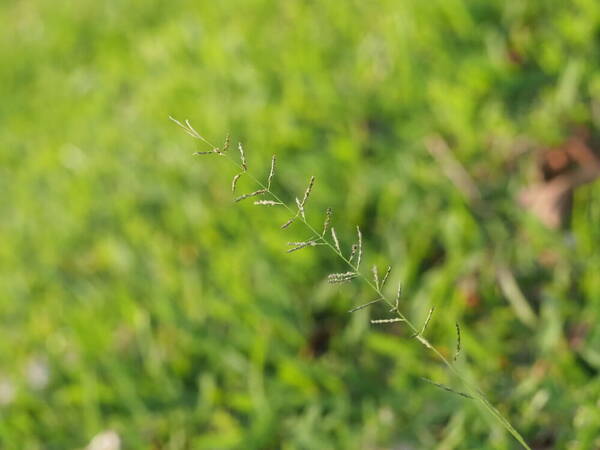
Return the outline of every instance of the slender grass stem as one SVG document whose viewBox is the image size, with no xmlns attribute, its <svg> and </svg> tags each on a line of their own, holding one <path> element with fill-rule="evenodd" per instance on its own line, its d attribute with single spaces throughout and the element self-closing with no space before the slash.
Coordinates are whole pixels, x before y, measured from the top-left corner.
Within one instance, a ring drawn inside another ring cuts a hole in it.
<svg viewBox="0 0 600 450">
<path fill-rule="evenodd" d="M 483 392 L 473 381 L 466 378 L 456 367 L 452 361 L 447 358 L 423 336 L 424 328 L 419 329 L 397 308 L 395 303 L 387 298 L 376 283 L 372 282 L 370 278 L 362 273 L 358 267 L 358 260 L 355 266 L 351 260 L 345 257 L 337 247 L 325 238 L 325 233 L 320 233 L 309 223 L 304 214 L 299 214 L 271 190 L 272 172 L 269 176 L 269 181 L 266 185 L 252 175 L 247 169 L 245 161 L 241 164 L 236 161 L 227 153 L 219 152 L 218 148 L 200 136 L 199 139 L 211 146 L 212 150 L 225 157 L 255 183 L 265 195 L 271 196 L 273 200 L 282 206 L 292 215 L 298 218 L 314 236 L 306 240 L 327 246 L 349 267 L 357 274 L 356 278 L 362 279 L 372 290 L 376 292 L 379 298 L 390 307 L 391 311 L 395 312 L 400 322 L 404 323 L 413 333 L 413 337 L 434 354 L 436 358 L 444 364 L 452 375 L 456 378 L 471 397 L 485 410 L 490 414 L 526 449 L 532 450 L 521 435 L 496 407 L 492 405 Z M 315 181 L 313 177 L 311 183 Z M 192 133 L 188 133 L 195 137 Z"/>
</svg>

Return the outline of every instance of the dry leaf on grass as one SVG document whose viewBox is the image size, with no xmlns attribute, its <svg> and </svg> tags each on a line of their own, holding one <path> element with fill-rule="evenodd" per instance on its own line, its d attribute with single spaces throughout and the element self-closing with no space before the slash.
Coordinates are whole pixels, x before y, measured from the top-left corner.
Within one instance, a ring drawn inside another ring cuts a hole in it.
<svg viewBox="0 0 600 450">
<path fill-rule="evenodd" d="M 586 131 L 580 131 L 560 147 L 544 151 L 538 163 L 538 169 L 541 174 L 541 181 L 523 190 L 518 197 L 521 205 L 528 209 L 542 221 L 547 227 L 555 229 L 565 225 L 571 211 L 573 192 L 577 187 L 591 182 L 600 176 L 600 159 L 587 144 L 588 137 Z"/>
</svg>

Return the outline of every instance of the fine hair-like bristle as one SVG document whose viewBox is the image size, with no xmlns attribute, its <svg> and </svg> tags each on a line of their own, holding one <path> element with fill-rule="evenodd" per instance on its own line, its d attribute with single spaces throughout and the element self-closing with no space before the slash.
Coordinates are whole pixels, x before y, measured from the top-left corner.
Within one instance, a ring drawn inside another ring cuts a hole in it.
<svg viewBox="0 0 600 450">
<path fill-rule="evenodd" d="M 361 305 L 353 308 L 348 311 L 350 313 L 352 313 L 361 310 L 370 306 L 374 304 L 383 300 L 384 299 L 380 297 L 367 303 Z"/>
<path fill-rule="evenodd" d="M 463 392 L 457 391 L 445 385 L 438 383 L 435 382 L 429 379 L 424 377 L 419 377 L 423 380 L 435 386 L 448 392 L 450 392 L 461 396 L 469 399 L 473 399 L 473 396 Z"/>
</svg>

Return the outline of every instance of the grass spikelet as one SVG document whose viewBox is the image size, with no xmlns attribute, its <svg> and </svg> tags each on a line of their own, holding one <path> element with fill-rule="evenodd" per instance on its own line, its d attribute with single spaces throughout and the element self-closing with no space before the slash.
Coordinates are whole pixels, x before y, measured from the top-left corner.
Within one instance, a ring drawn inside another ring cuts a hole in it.
<svg viewBox="0 0 600 450">
<path fill-rule="evenodd" d="M 270 190 L 272 179 L 274 175 L 275 171 L 276 157 L 275 153 L 272 157 L 270 170 L 267 183 L 267 189 Z"/>
<path fill-rule="evenodd" d="M 370 322 L 373 324 L 385 324 L 390 323 L 403 322 L 404 320 L 405 319 L 397 318 L 391 318 L 389 319 L 379 319 L 371 320 Z"/>
<path fill-rule="evenodd" d="M 324 237 L 329 228 L 331 224 L 332 216 L 333 212 L 331 208 L 327 208 L 326 210 L 326 214 L 323 226 L 323 230 L 321 234 L 322 237 Z"/>
<path fill-rule="evenodd" d="M 353 272 L 347 272 L 345 273 L 336 273 L 328 275 L 328 282 L 331 283 L 341 283 L 349 281 L 357 277 L 358 275 L 357 273 Z"/>
<path fill-rule="evenodd" d="M 238 145 L 239 153 L 240 151 L 241 166 L 244 172 L 246 172 L 248 169 L 247 162 L 246 160 L 244 151 L 241 142 L 239 142 Z"/>
<path fill-rule="evenodd" d="M 315 179 L 314 175 L 313 177 L 312 175 L 309 181 L 309 184 L 304 194 L 303 198 L 301 202 L 301 205 L 304 206 L 309 197 L 314 185 Z"/>
<path fill-rule="evenodd" d="M 456 361 L 457 357 L 458 357 L 461 350 L 461 336 L 460 327 L 458 323 L 458 322 L 455 323 L 456 327 L 457 338 L 456 349 L 455 354 L 453 358 L 453 361 Z"/>
<path fill-rule="evenodd" d="M 296 197 L 295 199 L 297 207 L 298 207 L 298 213 L 305 221 L 306 219 L 304 209 L 302 202 Z"/>
<path fill-rule="evenodd" d="M 433 306 L 429 311 L 427 317 L 421 330 L 410 337 L 424 336 L 423 335 L 430 321 L 435 308 Z"/>
<path fill-rule="evenodd" d="M 383 300 L 383 298 L 379 298 L 369 302 L 353 308 L 348 311 L 350 313 L 352 313 L 361 310 L 370 306 Z"/>
<path fill-rule="evenodd" d="M 398 287 L 394 305 L 390 311 L 390 312 L 399 311 L 399 302 L 402 295 L 402 286 L 401 281 L 398 285 Z"/>
<path fill-rule="evenodd" d="M 357 232 L 358 240 L 357 261 L 356 268 L 358 271 L 358 269 L 360 265 L 362 254 L 362 234 L 358 225 L 357 226 Z"/>
<path fill-rule="evenodd" d="M 388 278 L 392 268 L 393 267 L 389 266 L 388 267 L 384 276 L 381 282 L 380 289 L 383 289 L 386 282 Z"/>
<path fill-rule="evenodd" d="M 375 285 L 378 291 L 380 288 L 379 281 L 378 270 L 376 265 L 373 265 L 372 268 L 373 278 Z"/>
<path fill-rule="evenodd" d="M 230 136 L 231 135 L 227 134 L 224 144 L 221 150 L 221 153 L 225 153 L 229 148 L 230 144 Z"/>
<path fill-rule="evenodd" d="M 291 253 L 296 251 L 310 246 L 315 246 L 319 244 L 315 241 L 308 241 L 304 242 L 298 242 L 288 243 L 288 245 L 294 245 L 296 246 L 286 251 L 286 253 Z"/>
<path fill-rule="evenodd" d="M 287 228 L 296 220 L 297 216 L 297 215 L 291 218 L 280 227 L 281 229 L 285 229 Z"/>
<path fill-rule="evenodd" d="M 235 188 L 236 190 L 237 183 L 242 174 L 243 173 L 237 173 L 233 178 L 231 188 L 232 186 L 232 193 L 235 193 Z"/>
<path fill-rule="evenodd" d="M 433 381 L 424 377 L 419 377 L 423 380 L 435 386 L 448 392 L 450 392 L 461 396 L 469 399 L 473 399 L 473 396 L 463 392 L 457 391 L 447 386 Z"/>
<path fill-rule="evenodd" d="M 340 253 L 341 255 L 341 250 L 340 248 L 339 241 L 336 234 L 335 230 L 332 226 L 331 231 L 331 232 L 335 247 L 339 254 Z"/>
<path fill-rule="evenodd" d="M 351 263 L 356 255 L 356 253 L 358 246 L 357 244 L 353 244 L 351 248 L 351 253 L 348 260 Z"/>
<path fill-rule="evenodd" d="M 273 206 L 283 205 L 283 203 L 281 202 L 269 200 L 259 200 L 254 202 L 254 205 Z"/>
<path fill-rule="evenodd" d="M 267 190 L 265 189 L 261 189 L 251 193 L 245 194 L 234 199 L 236 200 L 233 201 L 238 202 L 248 198 L 260 195 L 267 193 Z"/>
<path fill-rule="evenodd" d="M 196 152 L 192 154 L 194 155 L 215 155 L 219 154 L 218 152 L 214 151 L 205 151 L 201 152 Z"/>
</svg>

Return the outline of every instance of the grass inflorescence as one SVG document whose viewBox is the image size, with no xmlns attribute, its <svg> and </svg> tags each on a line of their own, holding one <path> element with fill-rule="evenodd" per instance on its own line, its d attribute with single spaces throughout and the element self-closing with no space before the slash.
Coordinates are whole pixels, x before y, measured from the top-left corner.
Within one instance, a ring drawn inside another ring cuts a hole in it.
<svg viewBox="0 0 600 450">
<path fill-rule="evenodd" d="M 432 318 L 435 307 L 430 309 L 423 325 L 419 328 L 403 314 L 400 308 L 400 302 L 402 294 L 402 284 L 398 286 L 396 297 L 392 302 L 382 291 L 392 269 L 390 265 L 381 279 L 376 265 L 372 266 L 372 280 L 360 271 L 360 266 L 363 255 L 363 236 L 359 226 L 356 226 L 357 240 L 351 247 L 349 254 L 345 256 L 333 225 L 333 210 L 327 207 L 321 233 L 317 231 L 306 218 L 306 206 L 315 185 L 315 177 L 311 176 L 301 199 L 295 198 L 295 209 L 283 201 L 271 188 L 276 168 L 276 155 L 272 156 L 270 170 L 265 184 L 249 173 L 247 160 L 242 144 L 238 144 L 240 158 L 239 163 L 227 153 L 230 140 L 228 135 L 222 148 L 215 146 L 196 131 L 188 120 L 181 122 L 171 117 L 169 118 L 193 138 L 201 141 L 211 148 L 207 151 L 194 152 L 194 155 L 213 155 L 224 156 L 238 168 L 239 172 L 234 175 L 232 183 L 232 192 L 235 193 L 238 180 L 245 174 L 259 187 L 255 191 L 234 197 L 234 203 L 258 196 L 267 196 L 271 199 L 255 200 L 254 205 L 283 207 L 291 216 L 280 228 L 285 229 L 296 221 L 300 221 L 312 234 L 311 238 L 298 242 L 289 242 L 287 253 L 291 253 L 316 246 L 325 246 L 335 253 L 350 270 L 343 272 L 328 274 L 327 282 L 334 284 L 350 282 L 360 278 L 377 294 L 377 298 L 349 310 L 350 314 L 382 302 L 388 305 L 393 316 L 371 320 L 371 324 L 391 324 L 400 323 L 407 327 L 410 333 L 410 337 L 422 345 L 436 357 L 460 383 L 466 392 L 459 391 L 426 378 L 421 379 L 439 388 L 476 402 L 496 420 L 526 449 L 531 449 L 521 435 L 514 427 L 490 402 L 485 395 L 472 380 L 468 379 L 454 364 L 461 350 L 461 336 L 460 325 L 456 323 L 457 342 L 454 357 L 450 360 L 425 338 L 425 333 Z M 330 229 L 331 241 L 326 235 Z"/>
</svg>

